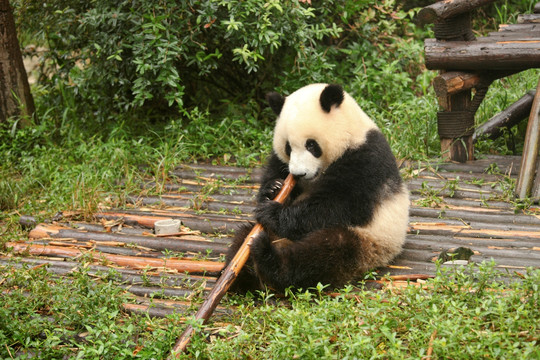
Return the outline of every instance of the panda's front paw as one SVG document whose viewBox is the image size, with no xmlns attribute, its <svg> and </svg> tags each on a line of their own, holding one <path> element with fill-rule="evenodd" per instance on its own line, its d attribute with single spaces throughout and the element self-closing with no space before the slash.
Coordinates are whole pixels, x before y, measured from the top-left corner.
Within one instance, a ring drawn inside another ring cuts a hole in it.
<svg viewBox="0 0 540 360">
<path fill-rule="evenodd" d="M 271 242 L 267 232 L 263 231 L 259 235 L 254 238 L 251 247 L 251 253 L 256 261 L 257 260 L 265 256 L 268 256 L 271 250 L 272 243 Z"/>
<path fill-rule="evenodd" d="M 273 231 L 277 229 L 279 222 L 279 215 L 283 205 L 275 201 L 267 201 L 259 204 L 255 210 L 255 215 L 257 222 L 261 224 L 264 228 Z"/>
<path fill-rule="evenodd" d="M 276 197 L 283 185 L 283 181 L 280 179 L 276 179 L 265 187 L 265 188 L 261 190 L 261 194 L 260 198 L 264 199 L 265 201 L 272 200 Z"/>
</svg>

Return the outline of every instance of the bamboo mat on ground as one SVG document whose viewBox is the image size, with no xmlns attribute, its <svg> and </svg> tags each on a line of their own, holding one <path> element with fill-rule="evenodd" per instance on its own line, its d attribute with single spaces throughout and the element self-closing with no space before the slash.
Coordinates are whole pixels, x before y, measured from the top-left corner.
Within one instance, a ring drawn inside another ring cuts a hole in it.
<svg viewBox="0 0 540 360">
<path fill-rule="evenodd" d="M 145 195 L 157 184 L 147 183 L 140 194 L 129 197 L 130 204 L 122 209 L 102 208 L 91 222 L 77 221 L 77 213 L 64 213 L 53 221 L 35 224 L 31 216 L 21 216 L 21 223 L 31 227 L 28 241 L 9 244 L 20 257 L 15 265 L 46 266 L 49 271 L 61 277 L 82 266 L 81 257 L 92 264 L 85 267 L 95 276 L 103 276 L 113 269 L 117 283 L 131 293 L 135 302 L 124 306 L 128 312 L 147 312 L 152 316 L 164 316 L 172 312 L 187 312 L 194 297 L 203 297 L 214 284 L 223 264 L 223 255 L 231 240 L 231 234 L 237 226 L 250 220 L 255 204 L 254 200 L 261 171 L 219 166 L 192 164 L 177 168 L 171 175 L 171 181 L 164 185 L 160 196 Z M 524 271 L 526 267 L 540 267 L 540 207 L 534 206 L 525 211 L 515 211 L 515 205 L 507 201 L 508 185 L 519 171 L 520 157 L 490 157 L 464 164 L 444 163 L 402 163 L 402 171 L 411 192 L 410 226 L 403 252 L 391 265 L 376 270 L 380 278 L 388 274 L 396 279 L 419 279 L 435 275 L 436 269 L 435 261 L 442 252 L 460 247 L 470 249 L 473 255 L 468 260 L 477 263 L 493 259 L 499 268 L 507 269 L 510 274 Z M 154 221 L 171 218 L 182 220 L 181 232 L 172 236 L 158 237 L 153 234 Z M 14 262 L 14 257 L 0 257 L 0 266 Z M 228 309 L 218 308 L 216 316 L 228 313 Z"/>
</svg>

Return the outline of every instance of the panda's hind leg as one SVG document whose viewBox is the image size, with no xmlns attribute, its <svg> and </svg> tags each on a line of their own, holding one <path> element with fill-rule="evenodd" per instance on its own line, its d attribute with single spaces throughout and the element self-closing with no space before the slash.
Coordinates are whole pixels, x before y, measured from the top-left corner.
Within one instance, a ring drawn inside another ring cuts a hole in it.
<svg viewBox="0 0 540 360">
<path fill-rule="evenodd" d="M 256 272 L 265 284 L 276 291 L 282 292 L 289 287 L 306 289 L 317 285 L 317 283 L 328 284 L 333 288 L 340 287 L 355 278 L 361 244 L 356 234 L 347 228 L 341 227 L 321 230 L 309 234 L 304 238 L 297 241 L 292 241 L 285 239 L 272 240 L 267 234 L 263 233 L 255 239 L 251 250 Z"/>
</svg>

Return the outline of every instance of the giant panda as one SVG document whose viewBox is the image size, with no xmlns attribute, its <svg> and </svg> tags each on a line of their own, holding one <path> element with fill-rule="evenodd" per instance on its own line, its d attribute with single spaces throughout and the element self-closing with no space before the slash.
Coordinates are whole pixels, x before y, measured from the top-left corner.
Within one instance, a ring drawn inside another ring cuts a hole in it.
<svg viewBox="0 0 540 360">
<path fill-rule="evenodd" d="M 409 200 L 408 191 L 401 178 L 395 159 L 385 138 L 374 122 L 364 113 L 355 101 L 339 84 L 312 84 L 298 90 L 286 97 L 274 92 L 266 97 L 273 112 L 278 116 L 273 136 L 273 151 L 266 166 L 257 198 L 255 217 L 265 230 L 252 242 L 250 257 L 231 288 L 238 292 L 268 288 L 276 292 L 282 292 L 287 288 L 310 289 L 319 283 L 337 288 L 357 279 L 368 270 L 386 265 L 401 252 L 407 230 Z M 289 172 L 298 180 L 289 197 L 283 205 L 273 200 Z M 253 225 L 246 225 L 238 230 L 227 255 L 227 263 L 232 259 Z"/>
</svg>

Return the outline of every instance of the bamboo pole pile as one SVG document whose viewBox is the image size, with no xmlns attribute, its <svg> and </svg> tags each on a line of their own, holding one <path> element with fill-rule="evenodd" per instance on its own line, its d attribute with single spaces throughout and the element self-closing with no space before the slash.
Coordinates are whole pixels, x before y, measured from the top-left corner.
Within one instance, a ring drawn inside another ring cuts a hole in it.
<svg viewBox="0 0 540 360">
<path fill-rule="evenodd" d="M 20 219 L 31 228 L 28 241 L 7 243 L 13 250 L 11 257 L 0 257 L 0 268 L 13 263 L 13 257 L 20 257 L 20 262 L 33 266 L 44 266 L 56 276 L 65 276 L 83 266 L 97 279 L 113 269 L 116 282 L 134 297 L 133 303 L 125 306 L 126 312 L 146 312 L 153 316 L 162 316 L 174 312 L 186 314 L 190 300 L 206 297 L 215 286 L 217 277 L 223 266 L 223 255 L 231 241 L 231 233 L 237 226 L 250 220 L 255 206 L 256 180 L 260 171 L 252 172 L 254 178 L 233 184 L 224 177 L 232 179 L 250 173 L 244 169 L 216 167 L 209 165 L 176 168 L 177 179 L 174 184 L 167 184 L 161 197 L 132 196 L 132 204 L 122 209 L 102 209 L 91 222 L 75 221 L 70 212 L 50 223 L 37 223 L 30 215 Z M 507 184 L 520 173 L 521 157 L 489 157 L 465 164 L 431 162 L 403 164 L 403 173 L 411 193 L 410 226 L 403 252 L 391 265 L 377 270 L 380 276 L 388 275 L 405 278 L 428 277 L 436 274 L 435 261 L 440 253 L 450 248 L 467 247 L 475 253 L 470 260 L 476 262 L 495 260 L 497 267 L 520 271 L 529 266 L 538 267 L 540 263 L 540 208 L 534 206 L 526 211 L 516 211 L 509 199 Z M 154 221 L 171 218 L 180 219 L 183 225 L 179 233 L 163 237 L 153 234 Z M 162 300 L 155 310 L 143 301 L 151 296 Z M 181 205 L 161 203 L 158 199 L 176 199 L 190 200 Z M 166 303 L 171 297 L 187 299 L 176 303 Z M 207 210 L 202 211 L 195 209 L 192 199 Z M 218 307 L 216 311 L 223 315 L 227 310 Z M 215 184 L 211 195 L 204 192 Z M 375 283 L 370 285 L 376 288 L 382 284 Z"/>
</svg>

